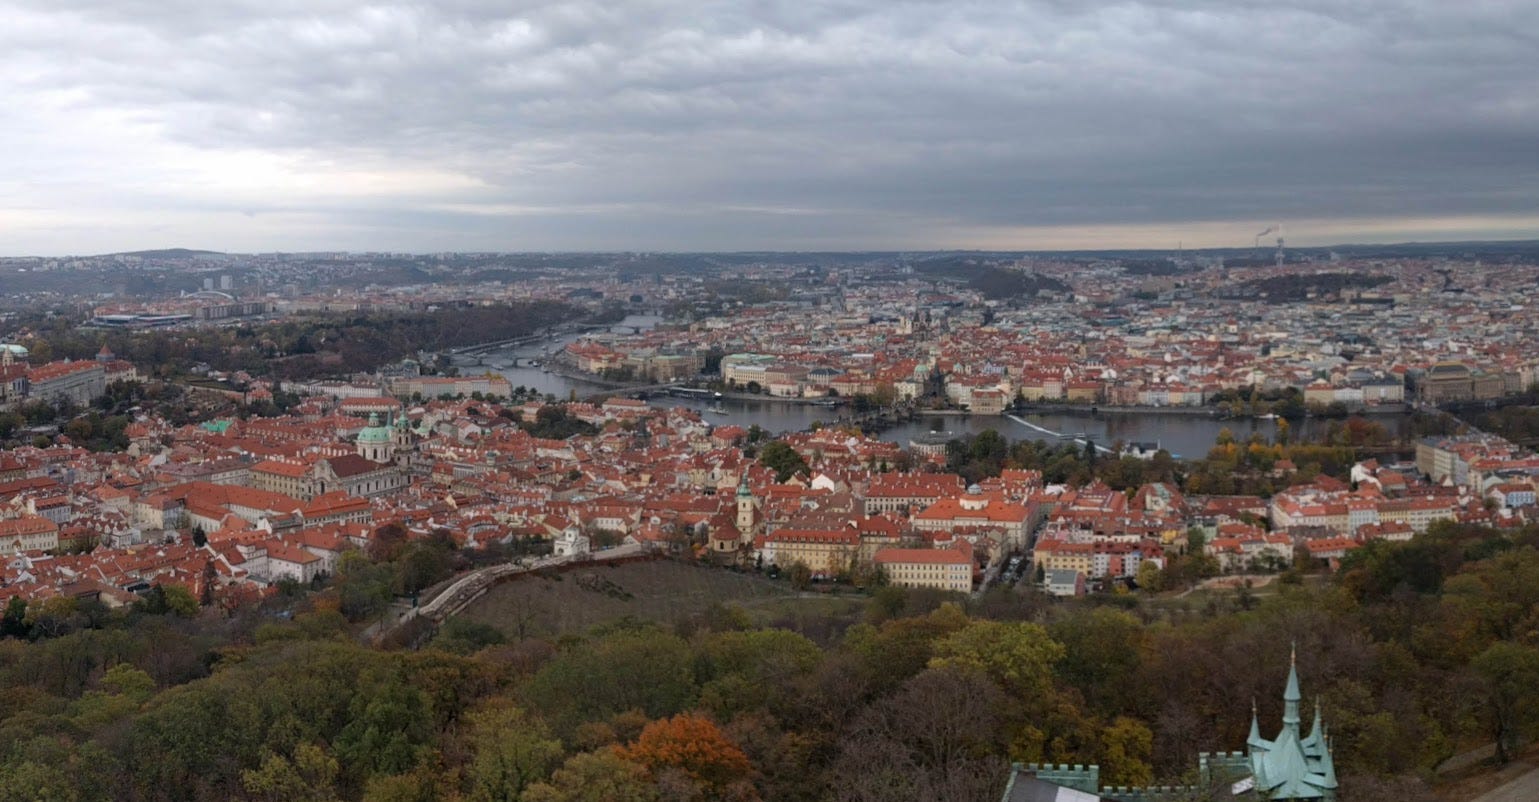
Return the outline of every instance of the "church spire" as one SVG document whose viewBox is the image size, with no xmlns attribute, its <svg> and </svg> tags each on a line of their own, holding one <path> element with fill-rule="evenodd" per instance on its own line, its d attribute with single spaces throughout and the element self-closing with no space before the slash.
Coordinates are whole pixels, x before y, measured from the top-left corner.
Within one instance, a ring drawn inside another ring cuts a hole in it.
<svg viewBox="0 0 1539 802">
<path fill-rule="evenodd" d="M 1264 747 L 1266 742 L 1262 739 L 1260 733 L 1257 706 L 1255 699 L 1253 697 L 1252 704 L 1252 718 L 1249 735 L 1247 739 L 1247 745 L 1254 747 Z"/>
<path fill-rule="evenodd" d="M 1336 776 L 1330 752 L 1330 744 L 1321 710 L 1321 703 L 1317 697 L 1315 719 L 1308 737 L 1300 737 L 1300 707 L 1302 699 L 1299 686 L 1295 646 L 1290 655 L 1289 673 L 1284 698 L 1283 726 L 1275 740 L 1259 745 L 1250 744 L 1247 755 L 1259 799 L 1317 800 L 1321 802 L 1335 802 Z"/>
<path fill-rule="evenodd" d="M 1296 665 L 1296 641 L 1290 654 L 1290 670 L 1284 697 L 1284 710 L 1283 721 L 1285 728 L 1291 729 L 1296 737 L 1301 721 L 1299 711 L 1299 704 L 1302 698 L 1300 693 Z"/>
<path fill-rule="evenodd" d="M 1338 787 L 1338 782 L 1333 760 L 1330 741 L 1328 737 L 1323 745 L 1324 749 L 1321 759 L 1321 773 L 1324 779 L 1321 787 L 1325 789 L 1334 789 Z M 1332 793 L 1329 798 L 1334 798 Z"/>
<path fill-rule="evenodd" d="M 1323 721 L 1321 701 L 1317 695 L 1315 706 L 1313 723 L 1310 733 L 1304 741 L 1306 748 L 1318 748 L 1323 750 L 1324 746 Z"/>
</svg>

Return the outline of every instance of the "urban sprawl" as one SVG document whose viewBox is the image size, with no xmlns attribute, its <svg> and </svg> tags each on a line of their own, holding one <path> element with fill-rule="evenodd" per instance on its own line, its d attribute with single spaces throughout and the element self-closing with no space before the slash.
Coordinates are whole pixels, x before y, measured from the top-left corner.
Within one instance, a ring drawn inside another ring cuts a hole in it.
<svg viewBox="0 0 1539 802">
<path fill-rule="evenodd" d="M 18 428 L 0 459 L 0 599 L 90 598 L 121 606 L 156 586 L 182 586 L 207 604 L 240 605 L 274 594 L 285 582 L 320 582 L 388 531 L 416 539 L 448 535 L 461 550 L 510 545 L 576 558 L 622 547 L 758 569 L 802 582 L 882 583 L 968 593 L 1010 582 L 1066 596 L 1152 583 L 1173 557 L 1198 549 L 1221 574 L 1267 575 L 1293 568 L 1329 569 L 1371 540 L 1409 540 L 1442 520 L 1515 527 L 1535 519 L 1539 458 L 1518 443 L 1464 425 L 1358 457 L 1338 476 L 1275 458 L 1266 469 L 1278 488 L 1268 495 L 1210 495 L 1163 480 L 1116 488 L 1095 473 L 1078 483 L 1019 466 L 968 478 L 955 468 L 956 444 L 890 443 L 860 429 L 860 421 L 778 433 L 671 404 L 667 391 L 993 417 L 1035 406 L 1124 414 L 1181 407 L 1239 419 L 1448 414 L 1438 407 L 1511 403 L 1539 381 L 1539 311 L 1529 302 L 1539 269 L 1526 261 L 1316 254 L 1303 258 L 1190 256 L 1150 259 L 959 255 L 818 259 L 767 256 L 677 270 L 655 255 L 502 266 L 497 255 L 139 255 L 70 260 L 5 260 L 0 269 L 28 278 L 0 319 L 0 411 L 59 409 L 60 419 Z M 329 375 L 291 379 L 200 364 L 183 376 L 117 357 L 108 338 L 199 337 L 222 328 L 513 303 L 564 303 L 585 314 L 646 312 L 662 322 L 628 329 L 573 321 L 545 366 L 612 390 L 562 398 L 515 386 L 478 355 L 414 352 L 366 369 L 339 363 Z M 89 447 L 73 418 L 116 391 L 154 383 L 205 399 L 199 418 L 175 420 L 145 401 L 128 410 L 117 448 Z M 101 338 L 95 358 L 60 358 L 27 309 L 76 313 L 75 334 Z M 1160 458 L 1122 443 L 1090 462 Z M 1281 448 L 1255 439 L 1227 447 Z"/>
</svg>

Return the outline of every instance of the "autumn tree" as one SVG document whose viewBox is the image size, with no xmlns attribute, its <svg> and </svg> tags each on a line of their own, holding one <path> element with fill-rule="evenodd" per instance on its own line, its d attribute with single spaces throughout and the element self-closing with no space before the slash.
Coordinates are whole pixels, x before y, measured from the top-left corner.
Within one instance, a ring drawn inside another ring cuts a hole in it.
<svg viewBox="0 0 1539 802">
<path fill-rule="evenodd" d="M 128 663 L 118 663 L 107 670 L 100 683 L 100 689 L 86 692 L 74 705 L 74 720 L 78 725 L 91 726 L 100 726 L 126 718 L 138 710 L 152 697 L 155 690 L 155 682 L 147 673 Z"/>
<path fill-rule="evenodd" d="M 651 718 L 677 714 L 694 702 L 698 690 L 693 675 L 693 656 L 687 644 L 675 635 L 650 627 L 637 627 L 602 633 L 590 641 L 574 644 L 543 666 L 521 689 L 520 697 L 529 708 L 541 712 L 563 738 L 585 721 L 603 720 L 630 709 L 638 709 Z"/>
<path fill-rule="evenodd" d="M 135 610 L 152 615 L 160 615 L 173 614 L 185 617 L 195 615 L 199 607 L 197 598 L 185 587 L 178 585 L 164 585 L 156 584 L 148 590 L 140 600 L 135 603 Z"/>
<path fill-rule="evenodd" d="M 881 690 L 890 690 L 924 669 L 936 655 L 937 643 L 968 626 L 970 621 L 958 605 L 949 602 L 924 615 L 886 621 L 880 627 L 864 624 L 853 626 L 845 634 L 845 647 L 860 662 L 865 679 Z"/>
<path fill-rule="evenodd" d="M 1064 647 L 1050 637 L 1046 629 L 1034 623 L 973 620 L 961 629 L 946 636 L 935 643 L 931 668 L 952 667 L 974 669 L 991 678 L 1007 691 L 1017 696 L 1040 697 L 1047 695 L 1051 688 L 1053 664 L 1064 657 Z"/>
<path fill-rule="evenodd" d="M 811 584 L 813 575 L 810 567 L 803 560 L 796 560 L 787 571 L 787 577 L 793 588 L 800 590 L 806 590 Z"/>
<path fill-rule="evenodd" d="M 295 747 L 292 759 L 269 752 L 258 768 L 242 772 L 242 785 L 253 798 L 270 802 L 333 802 L 338 799 L 335 788 L 339 769 L 337 760 L 316 744 L 302 743 Z"/>
<path fill-rule="evenodd" d="M 680 771 L 703 790 L 709 798 L 730 797 L 736 799 L 754 799 L 748 785 L 753 769 L 742 749 L 722 732 L 711 719 L 692 714 L 680 714 L 670 718 L 651 722 L 642 731 L 636 741 L 620 750 L 619 755 L 646 767 L 656 775 L 670 768 Z"/>
<path fill-rule="evenodd" d="M 1101 769 L 1101 781 L 1104 785 L 1123 786 L 1145 786 L 1154 783 L 1154 774 L 1150 761 L 1153 743 L 1153 734 L 1147 725 L 1136 719 L 1119 715 L 1100 733 L 1101 744 L 1099 762 Z"/>
<path fill-rule="evenodd" d="M 1091 708 L 1104 716 L 1136 708 L 1136 675 L 1142 662 L 1145 641 L 1143 625 L 1128 613 L 1104 607 L 1074 610 L 1053 623 L 1049 631 L 1053 639 L 1062 645 L 1062 658 L 1055 663 L 1056 674 L 1081 692 Z"/>
<path fill-rule="evenodd" d="M 552 737 L 547 725 L 504 700 L 499 700 L 468 715 L 465 719 L 469 729 L 468 743 L 473 755 L 465 773 L 469 782 L 469 799 L 473 802 L 517 802 L 530 785 L 547 777 L 562 756 L 561 743 Z"/>
<path fill-rule="evenodd" d="M 439 802 L 446 799 L 458 799 L 445 785 L 440 771 L 431 766 L 420 766 L 411 772 L 403 774 L 381 776 L 371 779 L 365 788 L 361 802 Z"/>
<path fill-rule="evenodd" d="M 545 782 L 533 784 L 523 795 L 522 802 L 660 802 L 659 790 L 649 777 L 646 767 L 625 757 L 615 748 L 604 748 L 597 751 L 581 753 L 572 757 Z"/>
<path fill-rule="evenodd" d="M 822 651 L 809 639 L 793 631 L 775 630 L 719 632 L 703 636 L 696 645 L 699 656 L 696 670 L 702 684 L 700 704 L 724 721 L 745 710 L 759 708 L 782 708 L 793 703 L 800 691 L 795 684 L 811 672 L 823 658 Z"/>
<path fill-rule="evenodd" d="M 860 714 L 840 740 L 840 753 L 829 776 L 837 799 L 853 802 L 963 802 L 994 797 L 1003 786 L 1008 766 L 1002 732 L 1011 699 L 981 671 L 957 665 L 930 669 L 906 681 L 896 693 L 876 701 Z"/>
</svg>

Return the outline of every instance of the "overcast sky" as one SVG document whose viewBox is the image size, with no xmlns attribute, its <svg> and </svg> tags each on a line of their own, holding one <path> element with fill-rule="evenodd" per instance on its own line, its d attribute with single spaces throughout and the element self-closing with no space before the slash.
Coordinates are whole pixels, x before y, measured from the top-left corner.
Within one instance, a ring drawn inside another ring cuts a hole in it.
<svg viewBox="0 0 1539 802">
<path fill-rule="evenodd" d="M 179 246 L 225 250 L 564 250 L 887 249 L 1237 246 L 1278 222 L 1291 243 L 1539 237 L 1539 4 L 1528 0 L 1194 0 L 1190 2 L 802 0 L 712 3 L 677 0 L 449 0 L 368 4 L 338 0 L 0 0 L 0 254 L 65 254 Z"/>
</svg>

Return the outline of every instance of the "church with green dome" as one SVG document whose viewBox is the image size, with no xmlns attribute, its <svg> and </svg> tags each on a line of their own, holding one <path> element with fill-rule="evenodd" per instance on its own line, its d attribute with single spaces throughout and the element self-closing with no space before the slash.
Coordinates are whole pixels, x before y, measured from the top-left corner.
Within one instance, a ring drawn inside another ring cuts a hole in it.
<svg viewBox="0 0 1539 802">
<path fill-rule="evenodd" d="M 1301 729 L 1300 705 L 1302 701 L 1295 657 L 1290 657 L 1290 670 L 1283 696 L 1284 706 L 1281 729 L 1273 739 L 1263 739 L 1254 703 L 1250 730 L 1245 752 L 1203 753 L 1199 756 L 1199 775 L 1204 786 L 1101 787 L 1098 765 L 1015 764 L 1001 802 L 1179 802 L 1216 787 L 1226 787 L 1233 799 L 1252 802 L 1288 800 L 1335 802 L 1338 784 L 1328 735 L 1318 701 L 1307 735 Z"/>
<path fill-rule="evenodd" d="M 357 453 L 372 462 L 384 463 L 392 461 L 395 448 L 395 437 L 392 428 L 382 424 L 377 413 L 371 413 L 367 424 L 358 434 L 355 441 Z"/>
</svg>

